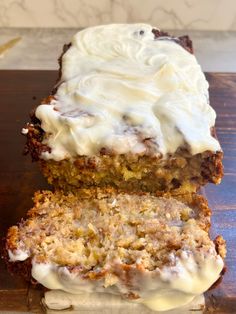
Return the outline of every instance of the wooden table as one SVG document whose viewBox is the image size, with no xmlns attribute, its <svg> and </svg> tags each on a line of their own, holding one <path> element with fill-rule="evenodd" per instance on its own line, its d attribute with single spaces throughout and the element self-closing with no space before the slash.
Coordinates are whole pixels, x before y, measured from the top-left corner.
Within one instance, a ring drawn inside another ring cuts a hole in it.
<svg viewBox="0 0 236 314">
<path fill-rule="evenodd" d="M 54 71 L 0 71 L 0 145 L 1 149 L 0 164 L 0 208 L 1 212 L 0 227 L 0 237 L 4 236 L 8 227 L 16 223 L 32 205 L 31 197 L 37 189 L 47 188 L 47 184 L 38 170 L 37 165 L 32 163 L 29 157 L 21 156 L 25 139 L 20 133 L 22 127 L 28 120 L 28 114 L 31 109 L 38 104 L 42 98 L 48 95 L 58 74 Z M 210 92 L 211 104 L 217 112 L 217 133 L 225 154 L 224 160 L 225 176 L 220 186 L 209 185 L 202 191 L 206 196 L 213 211 L 212 224 L 212 235 L 222 234 L 227 242 L 228 253 L 226 261 L 228 270 L 220 286 L 206 294 L 207 313 L 236 313 L 236 189 L 236 74 L 210 73 L 206 75 L 210 83 Z M 40 307 L 39 303 L 41 290 L 30 287 L 20 278 L 15 278 L 8 274 L 3 263 L 0 263 L 0 313 L 4 310 L 11 310 L 39 312 Z"/>
</svg>

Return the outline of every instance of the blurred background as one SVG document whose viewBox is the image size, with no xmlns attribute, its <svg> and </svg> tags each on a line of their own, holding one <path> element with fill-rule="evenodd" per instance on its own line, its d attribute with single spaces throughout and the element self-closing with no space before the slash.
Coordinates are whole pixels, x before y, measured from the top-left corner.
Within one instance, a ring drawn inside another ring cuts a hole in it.
<svg viewBox="0 0 236 314">
<path fill-rule="evenodd" d="M 39 0 L 0 0 L 0 45 L 13 38 L 22 37 L 9 54 L 7 59 L 0 59 L 0 69 L 8 68 L 53 69 L 57 67 L 56 59 L 60 52 L 61 46 L 66 42 L 70 41 L 71 37 L 78 29 L 98 24 L 115 23 L 128 23 L 143 22 L 151 24 L 165 30 L 170 30 L 175 35 L 188 33 L 193 39 L 196 54 L 205 71 L 226 71 L 231 72 L 236 71 L 235 51 L 236 47 L 236 0 Z M 27 53 L 28 57 L 28 60 L 19 60 L 19 53 Z M 28 55 L 27 50 L 31 50 L 32 54 Z M 18 56 L 15 54 L 18 49 Z"/>
</svg>

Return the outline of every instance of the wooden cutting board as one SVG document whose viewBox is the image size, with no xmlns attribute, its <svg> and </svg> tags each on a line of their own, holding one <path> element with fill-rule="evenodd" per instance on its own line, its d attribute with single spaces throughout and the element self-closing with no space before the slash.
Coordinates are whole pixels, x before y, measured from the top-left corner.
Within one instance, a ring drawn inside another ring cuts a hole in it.
<svg viewBox="0 0 236 314">
<path fill-rule="evenodd" d="M 14 224 L 23 217 L 32 204 L 31 197 L 37 189 L 47 188 L 47 184 L 39 172 L 36 164 L 32 164 L 30 158 L 22 156 L 22 152 L 25 139 L 20 133 L 22 126 L 29 120 L 28 116 L 31 109 L 40 103 L 41 99 L 48 95 L 57 77 L 57 72 L 53 71 L 0 71 L 0 145 L 1 149 L 0 162 L 0 237 L 4 236 L 8 227 Z M 220 186 L 208 185 L 203 191 L 209 202 L 210 206 L 213 210 L 212 225 L 212 237 L 221 233 L 226 240 L 228 251 L 226 262 L 227 270 L 222 282 L 216 289 L 209 291 L 206 295 L 207 313 L 236 313 L 236 74 L 214 73 L 208 73 L 207 77 L 210 84 L 210 100 L 217 113 L 217 134 L 225 154 L 224 158 L 225 176 Z M 3 310 L 40 312 L 40 298 L 42 290 L 29 286 L 19 278 L 15 278 L 7 273 L 4 263 L 0 262 L 0 314 Z"/>
</svg>

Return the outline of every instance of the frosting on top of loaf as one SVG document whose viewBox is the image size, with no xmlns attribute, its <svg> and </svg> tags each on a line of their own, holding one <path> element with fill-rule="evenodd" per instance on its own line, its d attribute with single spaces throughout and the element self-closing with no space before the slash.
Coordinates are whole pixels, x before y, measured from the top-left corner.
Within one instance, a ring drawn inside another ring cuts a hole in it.
<svg viewBox="0 0 236 314">
<path fill-rule="evenodd" d="M 152 26 L 145 24 L 111 24 L 87 28 L 77 33 L 73 38 L 70 47 L 63 56 L 61 81 L 55 94 L 49 104 L 41 104 L 36 111 L 36 116 L 41 122 L 41 127 L 46 133 L 43 142 L 51 148 L 50 152 L 43 152 L 40 158 L 59 160 L 67 158 L 74 158 L 78 155 L 85 155 L 90 156 L 98 154 L 103 147 L 117 154 L 133 153 L 142 154 L 150 153 L 166 155 L 174 152 L 180 147 L 186 146 L 193 155 L 209 150 L 214 152 L 221 149 L 219 143 L 211 134 L 211 129 L 214 125 L 216 116 L 215 112 L 209 104 L 208 85 L 200 66 L 195 57 L 175 41 L 168 37 L 155 37 Z"/>
</svg>

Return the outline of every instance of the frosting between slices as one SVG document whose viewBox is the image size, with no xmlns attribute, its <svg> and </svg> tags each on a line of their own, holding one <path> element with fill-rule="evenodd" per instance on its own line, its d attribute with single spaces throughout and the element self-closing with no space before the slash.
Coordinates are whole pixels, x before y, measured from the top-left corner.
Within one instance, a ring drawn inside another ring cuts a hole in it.
<svg viewBox="0 0 236 314">
<path fill-rule="evenodd" d="M 215 123 L 216 114 L 209 104 L 208 93 L 208 84 L 201 69 L 194 56 L 174 41 L 164 37 L 155 39 L 152 26 L 145 24 L 112 24 L 88 28 L 76 34 L 68 51 L 63 55 L 62 64 L 62 77 L 54 99 L 48 104 L 41 104 L 36 111 L 36 116 L 41 122 L 41 127 L 46 133 L 43 143 L 51 147 L 51 152 L 43 152 L 40 158 L 59 160 L 76 157 L 78 155 L 96 155 L 104 147 L 118 154 L 133 153 L 142 154 L 149 153 L 146 142 L 151 143 L 151 153 L 156 154 L 160 153 L 164 156 L 169 153 L 174 153 L 178 148 L 187 144 L 192 154 L 201 153 L 208 150 L 217 151 L 221 149 L 217 140 L 211 136 L 211 128 Z"/>
</svg>

